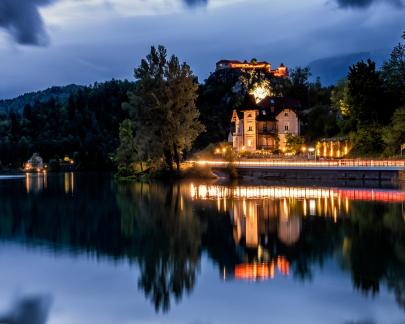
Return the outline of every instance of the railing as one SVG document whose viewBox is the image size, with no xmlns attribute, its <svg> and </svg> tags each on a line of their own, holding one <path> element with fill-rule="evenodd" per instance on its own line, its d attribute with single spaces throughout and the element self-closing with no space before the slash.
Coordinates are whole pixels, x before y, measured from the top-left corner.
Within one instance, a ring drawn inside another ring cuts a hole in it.
<svg viewBox="0 0 405 324">
<path fill-rule="evenodd" d="M 299 160 L 265 159 L 255 160 L 237 160 L 232 163 L 237 167 L 307 167 L 388 167 L 405 168 L 405 160 L 366 160 L 344 159 L 339 160 L 317 161 Z M 200 160 L 198 161 L 189 161 L 187 162 L 203 165 L 208 165 L 221 167 L 229 164 L 229 161 L 217 160 Z"/>
</svg>

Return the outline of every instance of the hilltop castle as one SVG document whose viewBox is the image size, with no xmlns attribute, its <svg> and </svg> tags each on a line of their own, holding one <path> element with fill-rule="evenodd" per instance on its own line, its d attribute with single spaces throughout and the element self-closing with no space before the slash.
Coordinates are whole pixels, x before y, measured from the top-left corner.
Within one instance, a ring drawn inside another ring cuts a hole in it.
<svg viewBox="0 0 405 324">
<path fill-rule="evenodd" d="M 251 62 L 245 61 L 243 62 L 235 60 L 221 60 L 216 63 L 216 71 L 220 70 L 229 69 L 252 70 L 261 70 L 267 73 L 271 74 L 276 77 L 288 77 L 288 68 L 281 63 L 277 69 L 272 69 L 271 64 L 265 61 L 259 62 L 252 60 Z"/>
</svg>

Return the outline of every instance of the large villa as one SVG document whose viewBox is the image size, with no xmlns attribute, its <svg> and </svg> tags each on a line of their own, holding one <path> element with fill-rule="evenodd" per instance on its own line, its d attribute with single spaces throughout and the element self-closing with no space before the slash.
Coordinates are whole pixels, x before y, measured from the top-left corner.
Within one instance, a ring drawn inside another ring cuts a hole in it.
<svg viewBox="0 0 405 324">
<path fill-rule="evenodd" d="M 269 151 L 280 150 L 284 151 L 286 147 L 287 134 L 300 135 L 300 121 L 297 112 L 300 107 L 300 102 L 294 99 L 284 97 L 268 96 L 259 98 L 252 93 L 246 95 L 245 100 L 239 108 L 234 110 L 231 119 L 231 127 L 228 140 L 236 151 L 260 151 L 265 150 Z M 222 60 L 217 63 L 217 70 L 222 69 L 261 70 L 272 75 L 277 78 L 284 78 L 288 76 L 288 68 L 281 64 L 278 69 L 272 70 L 270 64 L 266 62 L 245 62 Z"/>
</svg>

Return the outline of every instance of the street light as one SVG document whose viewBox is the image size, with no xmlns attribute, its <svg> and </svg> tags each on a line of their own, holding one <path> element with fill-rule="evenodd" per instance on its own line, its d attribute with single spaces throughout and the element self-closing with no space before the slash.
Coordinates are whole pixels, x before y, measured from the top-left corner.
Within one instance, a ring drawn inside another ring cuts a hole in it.
<svg viewBox="0 0 405 324">
<path fill-rule="evenodd" d="M 314 147 L 310 147 L 309 149 L 308 147 L 308 152 L 313 153 L 314 153 L 315 160 L 315 162 L 317 158 L 316 155 L 316 149 Z"/>
</svg>

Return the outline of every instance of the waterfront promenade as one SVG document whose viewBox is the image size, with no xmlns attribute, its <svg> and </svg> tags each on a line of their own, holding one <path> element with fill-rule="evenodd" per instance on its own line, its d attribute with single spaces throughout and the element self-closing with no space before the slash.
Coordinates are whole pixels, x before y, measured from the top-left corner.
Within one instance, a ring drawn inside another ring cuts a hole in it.
<svg viewBox="0 0 405 324">
<path fill-rule="evenodd" d="M 309 179 L 326 180 L 330 181 L 335 180 L 358 180 L 367 181 L 371 180 L 384 181 L 398 180 L 403 179 L 405 171 L 405 160 L 367 160 L 353 159 L 331 160 L 316 161 L 312 160 L 270 159 L 244 160 L 240 159 L 232 162 L 233 167 L 237 170 L 239 177 L 279 179 Z M 226 168 L 229 166 L 230 162 L 222 160 L 197 160 L 199 161 L 188 161 L 201 166 L 208 166 L 219 176 L 226 176 Z"/>
<path fill-rule="evenodd" d="M 232 162 L 233 165 L 238 168 L 253 168 L 276 169 L 310 169 L 315 170 L 319 169 L 342 170 L 387 170 L 398 171 L 405 170 L 405 160 L 368 160 L 350 159 L 314 161 L 315 160 L 294 160 L 272 159 L 254 159 L 244 160 L 240 159 Z M 207 165 L 213 167 L 227 167 L 230 162 L 222 160 L 200 160 L 196 161 L 188 161 L 200 165 Z"/>
</svg>

